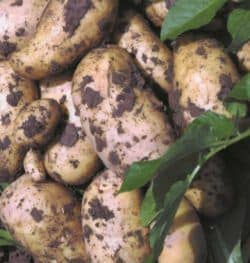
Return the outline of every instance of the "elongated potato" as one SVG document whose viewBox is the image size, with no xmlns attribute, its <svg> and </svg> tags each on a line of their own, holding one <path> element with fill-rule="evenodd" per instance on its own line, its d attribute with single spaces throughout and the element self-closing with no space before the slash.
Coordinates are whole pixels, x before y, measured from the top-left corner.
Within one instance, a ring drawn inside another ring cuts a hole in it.
<svg viewBox="0 0 250 263">
<path fill-rule="evenodd" d="M 68 190 L 57 183 L 49 181 L 42 183 L 35 183 L 28 175 L 23 175 L 4 190 L 0 198 L 0 218 L 4 225 L 10 232 L 14 239 L 18 242 L 28 251 L 33 255 L 36 261 L 40 263 L 49 262 L 58 262 L 62 263 L 75 262 L 83 263 L 88 262 L 81 233 L 80 204 L 76 201 Z"/>
<path fill-rule="evenodd" d="M 9 136 L 3 138 L 0 143 L 1 147 L 0 156 L 0 181 L 3 182 L 11 181 L 18 175 L 19 175 L 23 167 L 23 162 L 26 152 L 32 147 L 39 147 L 39 150 L 43 146 L 48 143 L 50 139 L 54 137 L 55 130 L 61 118 L 60 108 L 56 101 L 52 100 L 36 100 L 31 103 L 27 106 L 25 106 L 19 114 L 14 122 L 14 125 Z"/>
<path fill-rule="evenodd" d="M 75 110 L 72 99 L 71 92 L 71 87 L 72 73 L 62 75 L 44 80 L 40 84 L 41 94 L 41 98 L 55 99 L 61 106 L 67 115 L 66 125 L 61 134 L 54 140 L 47 150 L 44 157 L 45 167 L 50 176 L 60 182 L 67 184 L 75 185 L 84 183 L 87 180 L 94 174 L 95 174 L 100 166 L 100 162 L 89 140 L 86 136 L 81 126 L 80 118 Z"/>
<path fill-rule="evenodd" d="M 99 156 L 107 167 L 112 170 L 118 172 L 122 172 L 129 165 L 136 161 L 143 160 L 150 160 L 158 157 L 166 151 L 172 141 L 172 130 L 168 122 L 160 104 L 151 91 L 144 89 L 144 81 L 135 65 L 127 52 L 117 47 L 111 47 L 93 50 L 80 63 L 74 75 L 73 82 L 73 98 L 75 105 L 79 111 L 83 127 Z"/>
<path fill-rule="evenodd" d="M 241 66 L 245 71 L 250 72 L 250 41 L 248 41 L 248 42 L 244 44 L 242 48 L 238 51 L 237 55 Z"/>
<path fill-rule="evenodd" d="M 216 40 L 207 38 L 195 38 L 191 36 L 186 36 L 176 41 L 177 42 L 174 54 L 174 89 L 169 92 L 169 100 L 170 106 L 174 112 L 174 121 L 179 128 L 183 129 L 191 122 L 202 113 L 206 111 L 210 111 L 229 116 L 229 114 L 224 107 L 223 102 L 233 85 L 235 83 L 240 79 L 236 68 L 227 54 Z"/>
<path fill-rule="evenodd" d="M 35 34 L 30 40 L 24 48 L 12 55 L 10 61 L 15 71 L 21 75 L 33 79 L 41 79 L 60 72 L 76 61 L 90 49 L 100 43 L 103 38 L 110 32 L 114 23 L 116 16 L 118 0 L 87 0 L 83 1 L 67 0 L 65 1 L 51 0 L 48 5 L 40 21 Z"/>
<path fill-rule="evenodd" d="M 191 186 L 185 194 L 185 197 L 189 200 L 199 213 L 212 218 L 219 216 L 223 214 L 231 208 L 233 204 L 233 197 L 234 199 L 232 183 L 229 177 L 229 173 L 226 168 L 224 162 L 220 156 L 216 156 L 205 165 Z"/>
<path fill-rule="evenodd" d="M 87 252 L 89 253 L 92 263 L 99 263 L 103 262 L 108 263 L 115 263 L 119 262 L 130 263 L 130 262 L 137 263 L 143 262 L 144 257 L 150 253 L 148 238 L 148 229 L 144 228 L 140 225 L 140 219 L 139 214 L 140 210 L 141 198 L 139 190 L 135 190 L 127 193 L 117 194 L 122 183 L 122 178 L 109 170 L 106 170 L 95 178 L 86 191 L 85 191 L 82 203 L 82 217 L 83 235 Z"/>
<path fill-rule="evenodd" d="M 152 21 L 155 26 L 160 27 L 161 27 L 165 17 L 167 15 L 168 11 L 173 5 L 175 2 L 175 0 L 153 0 L 155 1 L 151 1 L 145 5 L 145 11 L 148 18 Z"/>
<path fill-rule="evenodd" d="M 168 91 L 172 89 L 173 65 L 173 58 L 172 53 L 165 44 L 161 42 L 157 35 L 155 35 L 141 15 L 138 14 L 131 10 L 124 13 L 119 21 L 115 38 L 118 45 L 125 49 L 135 57 L 135 60 L 144 73 L 156 82 L 163 90 Z"/>
<path fill-rule="evenodd" d="M 2 0 L 0 3 L 0 59 L 4 59 L 8 57 L 9 54 L 16 50 L 18 50 L 24 46 L 26 42 L 29 38 L 35 31 L 36 27 L 45 8 L 49 0 L 30 0 L 26 1 L 20 0 Z"/>
<path fill-rule="evenodd" d="M 179 207 L 175 216 L 174 221 L 169 233 L 166 237 L 164 243 L 164 247 L 158 260 L 158 263 L 195 263 L 199 263 L 206 262 L 206 243 L 204 233 L 198 217 L 194 209 L 187 200 L 183 199 Z"/>
</svg>

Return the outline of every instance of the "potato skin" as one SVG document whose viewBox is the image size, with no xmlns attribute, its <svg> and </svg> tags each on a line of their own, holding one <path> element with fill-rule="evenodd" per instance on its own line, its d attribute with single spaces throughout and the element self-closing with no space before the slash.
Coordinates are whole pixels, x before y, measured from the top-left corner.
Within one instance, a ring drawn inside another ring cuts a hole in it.
<svg viewBox="0 0 250 263">
<path fill-rule="evenodd" d="M 151 91 L 144 89 L 144 81 L 135 65 L 127 52 L 117 47 L 111 47 L 107 48 L 102 48 L 91 51 L 80 63 L 74 75 L 73 82 L 73 98 L 76 108 L 79 110 L 83 128 L 90 139 L 95 149 L 107 168 L 117 172 L 122 172 L 129 165 L 136 161 L 143 160 L 148 160 L 157 158 L 166 151 L 172 141 L 172 130 L 169 124 L 158 100 L 156 99 Z"/>
<path fill-rule="evenodd" d="M 55 130 L 60 120 L 61 116 L 60 108 L 56 101 L 52 100 L 36 100 L 23 108 L 14 122 L 13 128 L 10 132 L 9 136 L 4 137 L 1 142 L 0 161 L 0 182 L 6 182 L 11 181 L 20 174 L 23 166 L 23 162 L 26 152 L 33 147 L 37 147 L 41 148 L 48 143 L 51 138 L 53 138 Z"/>
<path fill-rule="evenodd" d="M 237 54 L 238 58 L 238 59 L 243 70 L 247 72 L 250 72 L 250 41 L 248 41 L 248 42 L 244 44 L 242 48 L 239 50 Z"/>
<path fill-rule="evenodd" d="M 49 146 L 44 156 L 44 162 L 47 171 L 52 178 L 64 184 L 77 185 L 82 184 L 88 180 L 91 176 L 95 174 L 100 167 L 101 163 L 89 140 L 81 127 L 80 118 L 75 110 L 71 93 L 72 77 L 73 73 L 68 73 L 44 80 L 40 82 L 41 98 L 54 99 L 58 102 L 67 116 L 67 120 L 59 135 Z"/>
<path fill-rule="evenodd" d="M 41 18 L 35 34 L 26 46 L 18 52 L 13 53 L 10 59 L 11 64 L 16 72 L 31 79 L 41 79 L 53 75 L 62 71 L 75 62 L 90 49 L 94 46 L 98 45 L 111 30 L 116 17 L 118 0 L 89 0 L 83 1 L 67 0 L 65 1 L 51 0 Z"/>
<path fill-rule="evenodd" d="M 26 250 L 30 252 L 39 263 L 50 262 L 54 260 L 61 263 L 76 262 L 88 262 L 81 234 L 80 205 L 73 197 L 67 189 L 57 183 L 49 181 L 42 183 L 35 183 L 29 176 L 23 175 L 4 190 L 0 198 L 0 218 L 4 225 L 10 232 L 14 239 L 22 245 Z"/>
<path fill-rule="evenodd" d="M 158 263 L 181 263 L 185 261 L 185 263 L 199 263 L 206 262 L 206 243 L 204 233 L 198 217 L 194 209 L 191 205 L 187 200 L 183 199 L 179 207 L 175 216 L 173 224 L 164 242 L 164 247 L 158 260 Z"/>
<path fill-rule="evenodd" d="M 122 14 L 122 17 L 118 22 L 117 30 L 115 38 L 116 43 L 121 47 L 125 49 L 134 56 L 135 60 L 146 76 L 150 78 L 160 86 L 163 90 L 168 91 L 172 89 L 173 65 L 173 58 L 172 53 L 169 49 L 165 44 L 161 42 L 157 35 L 155 35 L 141 15 L 131 10 Z"/>
<path fill-rule="evenodd" d="M 231 208 L 233 204 L 234 194 L 232 183 L 230 179 L 224 162 L 220 156 L 217 156 L 212 159 L 206 163 L 206 164 L 202 169 L 199 174 L 185 194 L 185 196 L 192 204 L 199 213 L 205 216 L 210 218 L 214 218 L 219 216 L 223 214 Z"/>
<path fill-rule="evenodd" d="M 122 178 L 118 176 L 109 170 L 107 170 L 97 176 L 85 191 L 82 203 L 82 217 L 83 235 L 87 252 L 89 253 L 92 263 L 97 263 L 101 262 L 110 263 L 114 262 L 139 263 L 143 262 L 144 257 L 150 253 L 148 238 L 148 229 L 144 228 L 140 225 L 140 219 L 139 215 L 140 211 L 141 197 L 139 190 L 135 190 L 127 193 L 117 194 L 122 183 Z"/>
<path fill-rule="evenodd" d="M 182 130 L 199 115 L 206 111 L 211 111 L 228 116 L 230 116 L 223 105 L 223 101 L 232 87 L 239 79 L 239 75 L 236 68 L 229 57 L 220 45 L 215 39 L 196 37 L 190 35 L 186 35 L 178 40 L 174 52 L 174 89 L 169 92 L 169 100 L 170 106 L 174 112 L 174 120 L 176 125 Z"/>
<path fill-rule="evenodd" d="M 2 0 L 0 3 L 0 59 L 6 59 L 10 53 L 23 47 L 28 39 L 35 31 L 36 27 L 45 8 L 49 0 L 36 0 L 20 1 L 6 0 Z"/>
<path fill-rule="evenodd" d="M 145 11 L 147 16 L 155 26 L 160 27 L 161 27 L 165 17 L 167 15 L 168 11 L 173 5 L 175 2 L 175 0 L 161 0 L 157 1 L 153 1 L 145 5 Z"/>
</svg>

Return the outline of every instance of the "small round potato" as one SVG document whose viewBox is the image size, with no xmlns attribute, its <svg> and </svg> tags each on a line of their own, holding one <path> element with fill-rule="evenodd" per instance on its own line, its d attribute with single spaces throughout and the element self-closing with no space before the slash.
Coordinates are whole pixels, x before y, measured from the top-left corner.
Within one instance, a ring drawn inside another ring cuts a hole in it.
<svg viewBox="0 0 250 263">
<path fill-rule="evenodd" d="M 187 35 L 177 40 L 177 41 L 174 53 L 174 87 L 169 93 L 169 100 L 170 106 L 174 112 L 174 120 L 176 125 L 182 130 L 197 117 L 204 112 L 211 111 L 229 116 L 230 116 L 224 107 L 223 102 L 233 85 L 235 83 L 240 79 L 236 68 L 229 57 L 220 45 L 215 39 L 195 37 Z"/>
<path fill-rule="evenodd" d="M 11 64 L 16 72 L 31 79 L 41 79 L 57 73 L 61 72 L 69 66 L 78 61 L 81 56 L 94 46 L 98 45 L 111 30 L 115 21 L 117 12 L 118 0 L 87 0 L 83 1 L 69 0 L 61 1 L 55 0 L 51 0 L 41 18 L 35 34 L 29 41 L 25 47 L 18 52 L 14 52 L 10 58 Z"/>
<path fill-rule="evenodd" d="M 175 2 L 175 0 L 153 0 L 155 1 L 151 1 L 145 5 L 145 11 L 148 18 L 152 21 L 155 26 L 160 27 L 161 27 L 165 17 L 166 17 L 167 14 L 169 9 L 172 7 Z"/>
<path fill-rule="evenodd" d="M 201 263 L 206 262 L 206 243 L 204 233 L 198 217 L 194 209 L 187 200 L 183 199 L 176 213 L 174 221 L 168 234 L 164 242 L 164 247 L 158 260 L 158 263 L 196 263 Z"/>
<path fill-rule="evenodd" d="M 63 183 L 73 185 L 78 185 L 83 183 L 96 173 L 101 164 L 89 140 L 81 127 L 80 118 L 75 110 L 71 94 L 71 86 L 72 74 L 68 73 L 44 80 L 40 82 L 41 98 L 45 99 L 55 99 L 59 104 L 68 117 L 64 128 L 61 133 L 52 143 L 48 148 L 44 156 L 45 167 L 50 176 L 56 180 Z"/>
<path fill-rule="evenodd" d="M 131 10 L 122 15 L 122 17 L 118 23 L 117 30 L 115 37 L 116 41 L 120 47 L 125 49 L 134 56 L 135 60 L 144 73 L 160 86 L 164 90 L 167 92 L 172 89 L 173 67 L 173 58 L 172 53 L 169 49 L 165 44 L 161 42 L 157 35 L 155 35 L 141 15 L 138 14 Z"/>
<path fill-rule="evenodd" d="M 231 208 L 233 203 L 233 190 L 232 183 L 228 175 L 228 172 L 223 161 L 220 156 L 216 156 L 208 162 L 202 169 L 198 176 L 193 183 L 184 196 L 189 200 L 199 213 L 207 217 L 214 218 L 219 216 L 223 214 Z"/>
<path fill-rule="evenodd" d="M 4 225 L 10 232 L 13 238 L 25 248 L 29 252 L 33 255 L 36 261 L 40 263 L 49 262 L 57 262 L 64 263 L 75 262 L 84 263 L 88 262 L 85 250 L 84 242 L 82 241 L 80 211 L 80 204 L 75 200 L 70 192 L 65 188 L 57 183 L 49 181 L 42 183 L 35 183 L 28 175 L 23 175 L 4 190 L 0 198 L 0 218 Z"/>
<path fill-rule="evenodd" d="M 243 70 L 248 71 L 246 72 L 250 72 L 250 41 L 248 41 L 248 42 L 244 44 L 242 48 L 238 51 L 237 55 L 241 66 Z"/>
<path fill-rule="evenodd" d="M 162 106 L 151 91 L 144 89 L 144 80 L 127 52 L 117 47 L 110 47 L 92 50 L 80 63 L 74 75 L 73 82 L 73 98 L 75 105 L 79 111 L 83 127 L 99 156 L 107 167 L 117 173 L 122 172 L 131 164 L 136 161 L 145 160 L 149 160 L 160 157 L 168 148 L 173 139 L 172 130 L 162 109 Z"/>
<path fill-rule="evenodd" d="M 25 0 L 27 1 L 19 0 L 1 0 L 0 3 L 0 59 L 6 59 L 10 53 L 23 47 L 28 39 L 35 31 L 36 27 L 45 8 L 49 0 Z"/>
<path fill-rule="evenodd" d="M 1 151 L 0 152 L 0 182 L 4 182 L 11 181 L 18 175 L 22 169 L 23 165 L 23 161 L 26 153 L 31 147 L 41 147 L 48 143 L 50 139 L 54 136 L 55 130 L 60 120 L 61 115 L 60 108 L 56 101 L 52 100 L 37 100 L 24 107 L 14 122 L 13 127 L 10 131 L 10 135 L 3 138 L 0 142 Z"/>
<path fill-rule="evenodd" d="M 110 170 L 106 170 L 95 178 L 85 192 L 82 203 L 82 217 L 83 235 L 87 252 L 90 256 L 92 263 L 102 263 L 100 262 L 111 263 L 123 262 L 130 263 L 142 263 L 144 258 L 150 253 L 148 238 L 148 229 L 144 228 L 140 225 L 140 219 L 139 214 L 140 212 L 141 198 L 139 190 L 135 190 L 127 193 L 117 194 L 122 183 L 122 178 L 119 177 Z"/>
</svg>

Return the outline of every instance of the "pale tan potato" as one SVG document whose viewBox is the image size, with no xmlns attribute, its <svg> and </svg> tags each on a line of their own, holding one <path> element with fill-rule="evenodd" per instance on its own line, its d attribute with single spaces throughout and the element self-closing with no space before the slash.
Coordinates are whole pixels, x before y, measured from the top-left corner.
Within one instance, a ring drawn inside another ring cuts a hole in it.
<svg viewBox="0 0 250 263">
<path fill-rule="evenodd" d="M 95 178 L 84 193 L 82 204 L 82 216 L 83 236 L 86 248 L 86 250 L 90 256 L 92 263 L 115 263 L 119 262 L 130 263 L 142 263 L 144 258 L 150 253 L 148 238 L 148 229 L 141 226 L 139 213 L 140 215 L 141 196 L 139 190 L 135 190 L 127 193 L 118 194 L 118 192 L 122 183 L 122 178 L 118 176 L 110 170 L 106 170 Z"/>
<path fill-rule="evenodd" d="M 67 263 L 72 262 L 87 263 L 88 259 L 86 254 L 81 232 L 80 203 L 76 201 L 70 192 L 66 188 L 59 184 L 51 181 L 47 181 L 43 183 L 36 183 L 28 175 L 23 175 L 5 189 L 0 198 L 0 218 L 4 225 L 10 232 L 14 239 L 29 252 L 33 255 L 34 259 L 39 263 L 50 263 L 54 262 Z"/>
<path fill-rule="evenodd" d="M 45 145 L 54 137 L 56 129 L 61 118 L 60 106 L 53 100 L 37 100 L 32 102 L 24 107 L 15 120 L 13 125 L 13 129 L 11 129 L 9 136 L 3 138 L 1 142 L 0 161 L 0 181 L 5 182 L 12 181 L 15 177 L 19 175 L 23 167 L 23 162 L 26 152 L 33 147 L 37 147 L 41 148 Z"/>
<path fill-rule="evenodd" d="M 194 181 L 191 186 L 185 194 L 185 196 L 192 204 L 199 213 L 207 217 L 214 218 L 219 216 L 223 214 L 231 208 L 233 204 L 234 197 L 234 193 L 232 183 L 229 177 L 229 173 L 225 166 L 224 162 L 219 155 L 209 161 L 202 169 L 198 176 Z"/>
<path fill-rule="evenodd" d="M 43 12 L 49 1 L 50 0 L 1 0 L 0 3 L 0 59 L 4 59 L 8 57 L 8 55 L 17 50 L 25 46 L 26 42 L 29 38 L 35 31 L 37 25 Z"/>
<path fill-rule="evenodd" d="M 42 155 L 38 150 L 30 149 L 26 154 L 23 162 L 25 174 L 28 176 L 30 176 L 33 181 L 36 182 L 43 182 L 46 178 L 46 173 L 43 160 Z"/>
<path fill-rule="evenodd" d="M 161 27 L 164 20 L 170 8 L 174 5 L 175 1 L 176 0 L 154 0 L 145 4 L 145 11 L 147 16 L 155 26 L 160 27 Z"/>
<path fill-rule="evenodd" d="M 150 78 L 160 86 L 163 90 L 167 92 L 172 89 L 173 83 L 172 84 L 173 72 L 173 56 L 171 51 L 158 37 L 150 28 L 142 16 L 134 11 L 130 10 L 122 14 L 117 26 L 117 30 L 115 34 L 115 42 L 121 47 L 127 50 L 135 59 L 135 61 L 145 74 L 146 76 Z"/>
<path fill-rule="evenodd" d="M 72 77 L 72 72 L 41 81 L 40 85 L 41 93 L 41 98 L 54 99 L 58 102 L 67 116 L 65 127 L 61 131 L 60 135 L 56 138 L 48 148 L 44 156 L 44 161 L 45 167 L 49 175 L 56 180 L 62 183 L 74 185 L 82 184 L 95 174 L 100 167 L 101 163 L 89 140 L 81 127 L 80 117 L 76 111 L 73 102 L 71 93 Z"/>
<path fill-rule="evenodd" d="M 166 236 L 163 249 L 159 257 L 158 263 L 201 263 L 206 262 L 206 257 L 207 253 L 205 236 L 200 222 L 195 210 L 187 200 L 183 199 L 178 209 L 168 235 Z"/>
<path fill-rule="evenodd" d="M 169 94 L 169 100 L 170 106 L 174 112 L 174 120 L 176 125 L 182 130 L 197 117 L 204 112 L 208 111 L 212 111 L 223 115 L 230 116 L 223 105 L 223 101 L 226 97 L 233 86 L 239 79 L 239 75 L 235 66 L 232 62 L 228 54 L 224 51 L 222 46 L 214 39 L 189 36 L 180 37 L 177 41 L 174 53 L 174 87 Z"/>
<path fill-rule="evenodd" d="M 144 81 L 129 55 L 126 51 L 114 46 L 114 47 L 96 49 L 90 52 L 81 62 L 78 66 L 73 79 L 73 98 L 76 108 L 79 110 L 83 128 L 90 139 L 95 149 L 107 168 L 119 173 L 124 171 L 129 165 L 136 161 L 145 160 L 149 160 L 160 157 L 167 150 L 173 139 L 172 130 L 164 113 L 161 104 L 150 90 L 144 89 Z"/>
<path fill-rule="evenodd" d="M 117 10 L 118 0 L 87 0 L 83 1 L 67 0 L 65 1 L 51 0 L 42 16 L 38 26 L 36 32 L 24 48 L 19 51 L 12 54 L 10 61 L 15 71 L 21 75 L 33 79 L 41 79 L 60 72 L 77 61 L 82 56 L 92 48 L 100 43 L 107 35 L 111 30 L 115 21 Z"/>
<path fill-rule="evenodd" d="M 246 72 L 250 72 L 250 41 L 248 41 L 248 42 L 244 44 L 242 48 L 239 50 L 237 54 L 239 62 L 243 70 L 248 71 Z"/>
</svg>

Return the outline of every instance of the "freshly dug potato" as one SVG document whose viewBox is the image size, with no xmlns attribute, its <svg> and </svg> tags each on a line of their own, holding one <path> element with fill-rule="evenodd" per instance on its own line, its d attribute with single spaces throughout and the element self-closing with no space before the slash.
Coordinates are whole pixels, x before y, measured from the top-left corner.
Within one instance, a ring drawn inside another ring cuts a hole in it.
<svg viewBox="0 0 250 263">
<path fill-rule="evenodd" d="M 38 150 L 30 149 L 26 154 L 23 165 L 24 165 L 24 170 L 26 175 L 30 176 L 33 181 L 36 182 L 43 182 L 46 178 L 46 173 L 44 165 L 42 156 L 40 152 Z"/>
<path fill-rule="evenodd" d="M 49 141 L 54 135 L 55 130 L 61 118 L 60 108 L 56 101 L 52 100 L 36 100 L 23 108 L 21 112 L 18 116 L 14 122 L 14 126 L 9 136 L 2 139 L 1 143 L 0 160 L 0 182 L 4 182 L 11 181 L 19 174 L 23 167 L 23 162 L 26 152 L 32 147 L 39 147 L 39 149 L 43 146 L 49 142 Z"/>
<path fill-rule="evenodd" d="M 45 8 L 49 0 L 30 0 L 26 1 L 20 0 L 2 0 L 0 3 L 0 59 L 6 59 L 10 53 L 23 47 L 28 39 L 35 31 L 36 27 Z"/>
<path fill-rule="evenodd" d="M 115 38 L 116 43 L 121 47 L 125 49 L 135 57 L 135 61 L 145 74 L 147 76 L 154 80 L 161 88 L 167 92 L 172 89 L 173 65 L 173 58 L 172 53 L 166 45 L 160 41 L 160 40 L 149 27 L 146 22 L 141 15 L 131 10 L 123 14 L 118 24 Z"/>
<path fill-rule="evenodd" d="M 158 260 L 158 263 L 195 263 L 199 263 L 206 262 L 206 243 L 204 233 L 198 217 L 194 209 L 187 200 L 183 199 L 176 213 L 174 221 L 168 234 L 164 242 L 164 247 Z"/>
<path fill-rule="evenodd" d="M 250 41 L 248 41 L 248 42 L 244 44 L 242 48 L 238 51 L 237 55 L 241 66 L 245 71 L 250 72 Z"/>
<path fill-rule="evenodd" d="M 176 0 L 156 0 L 146 3 L 145 7 L 145 11 L 148 18 L 152 21 L 155 26 L 160 27 L 161 27 L 165 17 L 166 17 L 167 14 L 169 9 L 174 5 L 175 1 Z"/>
<path fill-rule="evenodd" d="M 74 107 L 71 94 L 71 86 L 72 74 L 68 73 L 44 80 L 40 82 L 41 96 L 43 98 L 53 98 L 59 103 L 68 117 L 66 122 L 66 126 L 62 129 L 62 133 L 54 140 L 47 150 L 44 157 L 45 168 L 51 177 L 60 182 L 73 185 L 82 184 L 97 172 L 98 168 L 100 168 L 100 161 L 89 140 L 81 127 L 80 118 Z"/>
<path fill-rule="evenodd" d="M 131 164 L 136 161 L 143 160 L 150 160 L 158 157 L 166 151 L 173 139 L 172 130 L 163 111 L 160 103 L 155 97 L 151 91 L 144 89 L 144 81 L 129 55 L 126 51 L 114 46 L 114 47 L 96 49 L 90 52 L 80 63 L 74 75 L 73 82 L 73 98 L 75 105 L 79 111 L 83 127 L 99 156 L 108 168 L 118 173 L 123 171 Z"/>
<path fill-rule="evenodd" d="M 25 79 L 17 75 L 13 70 L 10 65 L 7 61 L 1 61 L 0 64 L 0 137 L 3 138 L 11 133 L 13 128 L 14 122 L 21 109 L 36 99 L 37 99 L 38 95 L 36 87 L 34 82 L 30 80 Z"/>
<path fill-rule="evenodd" d="M 100 43 L 106 35 L 110 32 L 115 21 L 117 10 L 118 0 L 87 0 L 83 1 L 69 0 L 63 1 L 51 0 L 41 18 L 35 34 L 29 41 L 25 47 L 18 52 L 13 53 L 10 59 L 11 64 L 16 72 L 31 79 L 41 79 L 60 72 L 76 61 L 90 49 Z"/>
<path fill-rule="evenodd" d="M 141 196 L 139 190 L 135 190 L 127 193 L 117 194 L 122 183 L 122 178 L 118 176 L 110 170 L 106 170 L 95 178 L 85 192 L 82 203 L 82 215 L 83 237 L 85 242 L 86 250 L 90 256 L 92 263 L 102 263 L 100 262 L 111 263 L 121 262 L 128 263 L 141 263 L 145 257 L 150 253 L 148 238 L 148 230 L 140 225 L 140 217 L 139 217 L 141 201 Z"/>
<path fill-rule="evenodd" d="M 232 183 L 229 178 L 227 169 L 226 169 L 224 161 L 222 160 L 220 156 L 216 156 L 205 165 L 191 186 L 186 193 L 185 196 L 192 204 L 200 214 L 202 214 L 207 217 L 214 218 L 223 214 L 227 211 L 232 207 L 234 197 Z"/>
<path fill-rule="evenodd" d="M 0 218 L 6 228 L 8 229 L 15 240 L 34 256 L 37 263 L 54 262 L 58 262 L 62 263 L 75 262 L 83 263 L 88 262 L 83 241 L 82 242 L 80 211 L 80 204 L 75 200 L 70 192 L 60 184 L 49 181 L 42 183 L 35 183 L 28 175 L 23 175 L 5 189 L 0 198 Z"/>
<path fill-rule="evenodd" d="M 240 79 L 236 68 L 229 57 L 220 45 L 215 39 L 194 37 L 189 35 L 181 38 L 177 41 L 174 53 L 174 88 L 169 93 L 169 100 L 170 106 L 174 112 L 174 120 L 176 125 L 182 130 L 199 115 L 206 111 L 210 111 L 229 116 L 229 114 L 224 107 L 223 102 L 233 85 L 235 83 Z"/>
</svg>

